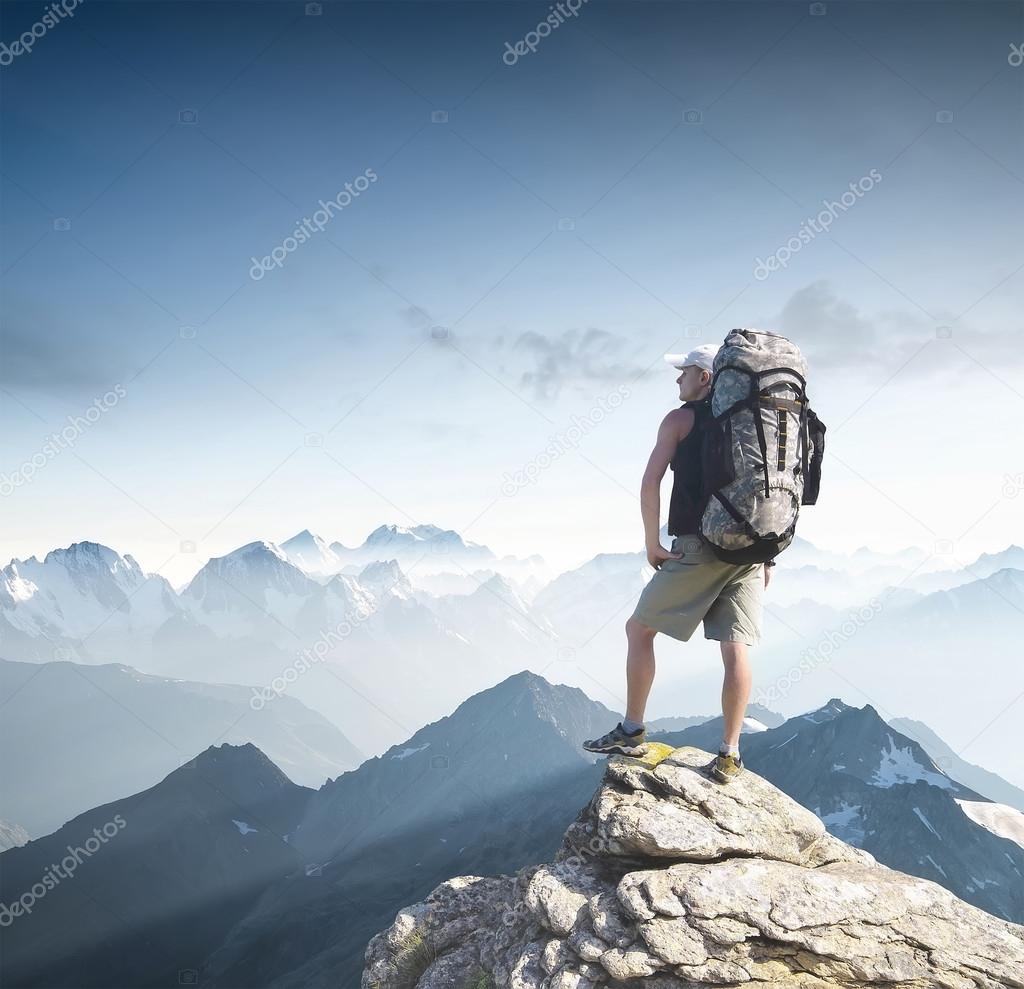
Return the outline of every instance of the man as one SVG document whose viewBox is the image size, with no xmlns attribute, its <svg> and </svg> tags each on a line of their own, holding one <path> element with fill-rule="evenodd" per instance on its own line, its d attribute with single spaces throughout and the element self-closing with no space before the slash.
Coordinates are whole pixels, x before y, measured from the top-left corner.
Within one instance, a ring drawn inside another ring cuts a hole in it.
<svg viewBox="0 0 1024 989">
<path fill-rule="evenodd" d="M 645 742 L 644 712 L 655 674 L 654 639 L 658 631 L 685 642 L 703 621 L 705 638 L 719 641 L 725 670 L 722 698 L 724 736 L 711 773 L 720 782 L 729 783 L 744 770 L 739 750 L 740 733 L 752 682 L 747 649 L 760 640 L 762 594 L 769 581 L 770 565 L 726 563 L 718 559 L 699 533 L 698 503 L 701 489 L 701 431 L 711 412 L 709 397 L 717 345 L 702 345 L 685 355 L 665 354 L 665 360 L 681 371 L 677 381 L 682 406 L 664 416 L 641 483 L 641 506 L 648 562 L 655 570 L 625 626 L 627 637 L 627 703 L 625 717 L 609 734 L 583 744 L 588 752 L 639 755 Z M 674 473 L 667 532 L 675 538 L 670 552 L 660 544 L 660 484 L 670 463 Z"/>
</svg>

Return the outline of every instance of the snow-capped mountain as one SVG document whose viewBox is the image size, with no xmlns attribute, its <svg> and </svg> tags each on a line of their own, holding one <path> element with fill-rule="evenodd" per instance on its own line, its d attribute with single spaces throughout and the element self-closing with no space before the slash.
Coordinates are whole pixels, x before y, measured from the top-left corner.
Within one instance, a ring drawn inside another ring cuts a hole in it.
<svg viewBox="0 0 1024 989">
<path fill-rule="evenodd" d="M 438 526 L 379 526 L 354 550 L 304 531 L 282 545 L 259 540 L 208 562 L 179 595 L 161 578 L 144 575 L 134 560 L 92 543 L 48 553 L 45 560 L 11 561 L 0 585 L 0 656 L 36 662 L 62 658 L 89 663 L 122 662 L 152 673 L 186 679 L 266 685 L 290 675 L 286 690 L 362 739 L 372 753 L 408 735 L 412 726 L 440 716 L 466 695 L 528 664 L 550 669 L 554 678 L 598 692 L 607 705 L 622 708 L 623 625 L 652 571 L 643 553 L 602 553 L 539 587 L 539 561 L 502 558 Z M 1013 718 L 999 716 L 1024 597 L 1024 571 L 1008 568 L 930 593 L 910 589 L 921 552 L 835 554 L 799 540 L 782 555 L 765 599 L 765 632 L 755 667 L 759 688 L 780 681 L 823 643 L 840 643 L 787 685 L 781 699 L 760 698 L 786 713 L 815 706 L 834 693 L 858 687 L 886 708 L 905 709 L 903 698 L 914 698 L 913 710 L 959 747 L 974 743 L 973 760 L 984 764 L 984 750 L 1000 752 L 1000 772 L 1024 787 L 1024 756 L 1012 741 Z M 717 647 L 698 632 L 685 644 L 659 636 L 660 674 L 652 714 L 715 708 L 722 674 Z M 1014 546 L 970 565 L 979 572 L 1018 559 L 1021 550 Z M 843 606 L 834 604 L 882 584 L 876 596 Z M 979 712 L 973 734 L 986 730 L 975 742 L 962 711 Z M 977 628 L 986 628 L 987 649 L 976 650 Z M 294 668 L 305 661 L 313 667 L 294 680 Z M 966 655 L 972 656 L 972 676 L 965 676 Z"/>
<path fill-rule="evenodd" d="M 988 801 L 970 801 L 958 798 L 957 802 L 968 818 L 998 836 L 1009 840 L 1024 848 L 1024 813 L 1014 807 Z"/>
<path fill-rule="evenodd" d="M 947 774 L 985 796 L 988 800 L 1010 805 L 1018 811 L 1024 812 L 1024 790 L 1014 786 L 996 774 L 962 758 L 927 725 L 914 719 L 901 717 L 887 719 L 889 724 L 902 734 L 918 742 Z"/>
<path fill-rule="evenodd" d="M 392 524 L 380 526 L 369 534 L 361 546 L 346 550 L 338 545 L 330 546 L 342 562 L 343 572 L 352 573 L 372 562 L 384 559 L 395 559 L 408 573 L 427 574 L 448 571 L 472 570 L 487 566 L 493 567 L 497 561 L 493 553 L 485 546 L 463 540 L 458 533 L 427 524 L 406 527 Z"/>
<path fill-rule="evenodd" d="M 810 708 L 838 691 L 860 691 L 886 714 L 909 711 L 940 733 L 963 757 L 993 768 L 1013 784 L 1024 789 L 1024 750 L 1019 743 L 1019 719 L 1007 709 L 1008 691 L 1015 675 L 1014 657 L 1019 654 L 1024 606 L 1024 570 L 1002 569 L 983 579 L 911 599 L 881 595 L 871 606 L 837 611 L 816 629 L 805 626 L 782 647 L 776 638 L 771 612 L 765 617 L 769 629 L 755 669 L 755 698 L 786 712 Z"/>
<path fill-rule="evenodd" d="M 320 593 L 321 586 L 292 564 L 283 550 L 271 543 L 258 541 L 246 545 L 222 557 L 211 559 L 185 588 L 182 598 L 194 616 L 217 634 L 229 637 L 241 637 L 260 633 L 276 640 L 283 632 L 291 632 L 309 598 Z"/>
<path fill-rule="evenodd" d="M 180 603 L 170 584 L 160 576 L 144 574 L 136 560 L 97 543 L 83 542 L 49 552 L 41 562 L 34 556 L 26 560 L 12 560 L 0 573 L 0 646 L 5 654 L 41 661 L 76 657 L 87 639 L 91 647 L 103 647 L 119 636 L 148 636 L 180 610 Z"/>
<path fill-rule="evenodd" d="M 500 575 L 495 575 L 465 595 L 447 595 L 428 601 L 428 605 L 441 621 L 482 652 L 488 652 L 500 662 L 507 662 L 514 668 L 530 660 L 540 666 L 556 657 L 560 639 L 554 629 L 544 616 L 526 602 L 509 580 Z"/>
<path fill-rule="evenodd" d="M 306 529 L 280 544 L 281 549 L 289 561 L 309 575 L 329 575 L 337 573 L 343 565 L 340 557 L 323 538 Z M 339 545 L 342 552 L 349 552 Z"/>
<path fill-rule="evenodd" d="M 44 560 L 14 561 L 4 570 L 0 593 L 0 656 L 35 662 L 69 659 L 96 665 L 118 660 L 152 674 L 195 681 L 249 684 L 260 690 L 296 697 L 355 735 L 372 753 L 407 735 L 413 726 L 442 715 L 469 693 L 522 668 L 538 651 L 555 656 L 554 635 L 543 618 L 538 618 L 511 580 L 491 570 L 483 584 L 472 580 L 468 562 L 477 554 L 497 563 L 491 553 L 435 526 L 382 526 L 373 532 L 358 552 L 346 552 L 345 572 L 329 575 L 323 562 L 333 563 L 323 540 L 305 531 L 283 546 L 260 539 L 207 562 L 178 595 L 163 578 L 145 576 L 135 560 L 90 542 L 51 552 Z M 424 551 L 473 585 L 470 594 L 435 595 L 419 592 L 392 550 L 406 556 L 413 571 Z"/>
</svg>

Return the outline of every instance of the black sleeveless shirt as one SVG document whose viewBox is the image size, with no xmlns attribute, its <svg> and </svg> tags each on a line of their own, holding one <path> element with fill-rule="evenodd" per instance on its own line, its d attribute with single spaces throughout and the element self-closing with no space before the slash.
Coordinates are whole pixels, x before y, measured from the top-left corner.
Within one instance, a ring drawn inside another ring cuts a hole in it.
<svg viewBox="0 0 1024 989">
<path fill-rule="evenodd" d="M 668 535 L 681 536 L 700 532 L 697 509 L 701 494 L 702 469 L 701 464 L 701 436 L 705 423 L 711 415 L 710 397 L 695 402 L 685 402 L 682 407 L 692 409 L 695 415 L 693 427 L 679 443 L 670 463 L 674 476 L 668 515 Z"/>
</svg>

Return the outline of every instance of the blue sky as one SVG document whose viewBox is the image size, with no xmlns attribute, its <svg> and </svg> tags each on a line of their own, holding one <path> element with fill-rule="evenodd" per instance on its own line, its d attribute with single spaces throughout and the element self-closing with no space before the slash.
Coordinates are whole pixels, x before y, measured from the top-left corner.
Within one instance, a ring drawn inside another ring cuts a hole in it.
<svg viewBox="0 0 1024 989">
<path fill-rule="evenodd" d="M 258 537 L 281 541 L 306 526 L 352 546 L 381 522 L 442 524 L 502 553 L 541 554 L 558 567 L 642 545 L 637 486 L 660 420 L 678 401 L 663 352 L 722 338 L 731 326 L 763 326 L 791 335 L 811 361 L 811 400 L 832 431 L 821 502 L 802 516 L 801 534 L 824 546 L 893 548 L 951 538 L 964 561 L 1020 538 L 1024 498 L 1005 494 L 1024 462 L 1003 428 L 1022 414 L 1024 70 L 1007 62 L 1011 44 L 1024 42 L 1020 4 L 832 3 L 818 16 L 805 4 L 587 3 L 511 66 L 501 56 L 546 17 L 550 4 L 332 3 L 310 17 L 301 3 L 83 3 L 0 70 L 4 91 L 0 482 L 37 456 L 34 477 L 4 489 L 0 557 L 25 556 L 84 538 L 105 542 L 180 582 L 205 560 Z M 248 271 L 318 208 L 370 168 L 377 179 L 258 281 Z M 881 178 L 765 279 L 754 268 L 872 169 Z M 117 385 L 125 392 L 57 454 L 40 456 L 48 437 Z M 529 465 L 582 418 L 593 427 L 511 496 L 502 479 Z M 46 13 L 45 4 L 8 3 L 1 9 L 0 40 L 9 45 Z M 595 413 L 624 388 L 629 395 L 609 414 Z"/>
</svg>

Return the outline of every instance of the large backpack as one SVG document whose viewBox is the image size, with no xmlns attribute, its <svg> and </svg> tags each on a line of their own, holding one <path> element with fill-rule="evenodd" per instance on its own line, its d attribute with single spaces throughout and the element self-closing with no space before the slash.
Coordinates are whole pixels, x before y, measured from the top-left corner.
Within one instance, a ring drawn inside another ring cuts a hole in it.
<svg viewBox="0 0 1024 989">
<path fill-rule="evenodd" d="M 718 558 L 731 563 L 754 563 L 770 561 L 791 543 L 801 505 L 815 504 L 818 496 L 825 427 L 809 406 L 806 391 L 806 364 L 798 347 L 782 335 L 769 331 L 744 328 L 730 331 L 714 360 L 710 399 L 711 411 L 701 441 L 702 489 L 700 508 L 700 532 Z"/>
</svg>

